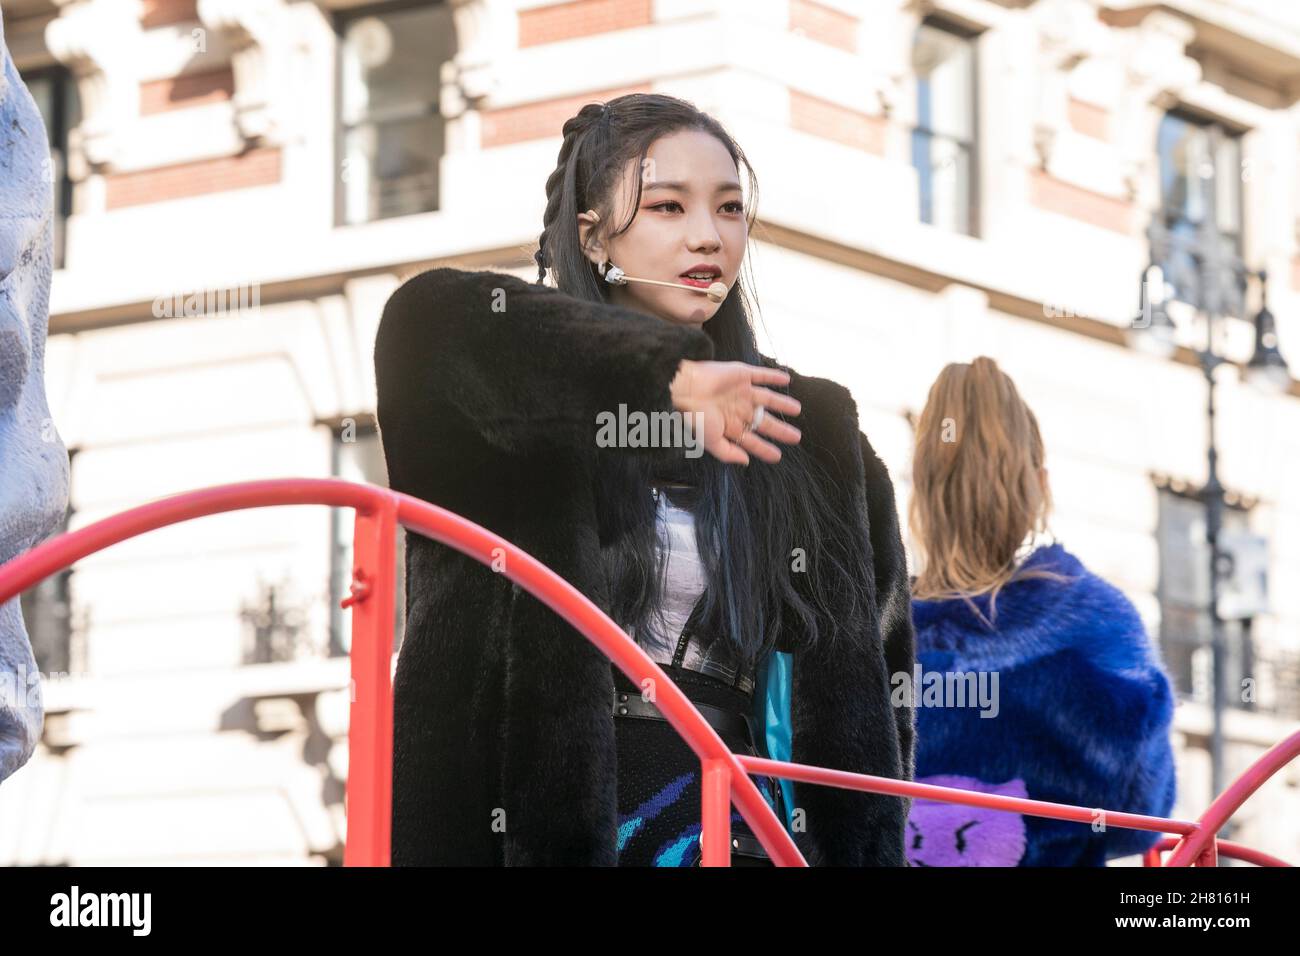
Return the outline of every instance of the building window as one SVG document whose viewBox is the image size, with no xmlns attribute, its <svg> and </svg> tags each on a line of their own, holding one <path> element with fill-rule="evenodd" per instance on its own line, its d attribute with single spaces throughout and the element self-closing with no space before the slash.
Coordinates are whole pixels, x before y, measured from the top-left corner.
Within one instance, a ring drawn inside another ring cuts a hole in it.
<svg viewBox="0 0 1300 956">
<path fill-rule="evenodd" d="M 912 64 L 916 85 L 916 123 L 912 135 L 912 161 L 918 175 L 921 221 L 973 237 L 978 234 L 977 194 L 976 111 L 976 60 L 974 36 L 928 18 L 918 27 L 913 41 Z"/>
<path fill-rule="evenodd" d="M 259 580 L 255 597 L 242 603 L 240 613 L 245 629 L 242 663 L 247 664 L 277 663 L 317 657 L 322 653 L 309 625 L 307 610 L 296 596 L 290 579 L 276 582 Z"/>
<path fill-rule="evenodd" d="M 1194 494 L 1163 487 L 1158 490 L 1158 512 L 1160 635 L 1161 652 L 1176 690 L 1181 696 L 1209 706 L 1213 698 L 1212 645 L 1208 607 L 1209 585 L 1208 547 L 1205 541 L 1205 504 Z M 1243 679 L 1259 680 L 1260 664 L 1252 636 L 1250 618 L 1222 621 L 1226 659 L 1225 689 L 1228 706 L 1254 710 L 1253 704 L 1239 692 Z M 1223 510 L 1222 526 L 1224 534 L 1249 531 L 1247 510 L 1229 506 Z"/>
<path fill-rule="evenodd" d="M 386 465 L 378 432 L 373 416 L 357 416 L 343 419 L 333 427 L 332 477 L 388 488 Z M 335 656 L 350 653 L 350 611 L 339 606 L 342 599 L 349 593 L 352 572 L 355 513 L 352 509 L 331 508 L 330 639 L 330 655 Z M 394 621 L 394 650 L 400 647 L 404 630 L 405 613 L 405 534 L 399 526 L 396 538 Z"/>
<path fill-rule="evenodd" d="M 1162 268 L 1166 278 L 1175 288 L 1176 298 L 1187 303 L 1203 301 L 1196 286 L 1200 275 L 1193 254 L 1198 247 L 1197 232 L 1203 221 L 1212 213 L 1226 247 L 1223 252 L 1240 257 L 1242 253 L 1242 150 L 1240 133 L 1183 111 L 1173 110 L 1162 117 L 1157 134 L 1157 148 L 1164 230 L 1168 241 L 1167 253 L 1151 257 Z"/>
<path fill-rule="evenodd" d="M 51 153 L 48 175 L 53 191 L 53 246 L 54 268 L 63 268 L 65 259 L 65 223 L 72 212 L 72 182 L 67 173 L 67 156 L 69 133 L 80 123 L 79 102 L 75 84 L 67 69 L 62 66 L 29 71 L 23 78 L 36 103 L 46 129 Z"/>
<path fill-rule="evenodd" d="M 339 13 L 336 22 L 338 41 L 339 222 L 352 224 L 439 209 L 439 161 L 444 151 L 444 124 L 439 110 L 441 65 L 455 53 L 455 37 L 449 3 L 395 3 Z"/>
<path fill-rule="evenodd" d="M 57 674 L 65 675 L 85 670 L 80 636 L 84 633 L 84 622 L 76 618 L 71 597 L 74 568 L 65 568 L 44 579 L 20 594 L 20 607 L 38 671 L 47 678 Z M 57 533 L 67 533 L 74 509 L 69 505 Z M 69 449 L 70 466 L 75 457 L 75 449 Z"/>
</svg>

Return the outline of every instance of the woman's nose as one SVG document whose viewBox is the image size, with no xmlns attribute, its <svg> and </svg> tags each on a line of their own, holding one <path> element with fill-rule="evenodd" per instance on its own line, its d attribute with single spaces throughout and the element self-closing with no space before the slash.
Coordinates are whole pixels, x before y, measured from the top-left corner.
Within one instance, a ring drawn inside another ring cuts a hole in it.
<svg viewBox="0 0 1300 956">
<path fill-rule="evenodd" d="M 722 243 L 720 235 L 712 216 L 706 211 L 696 210 L 688 221 L 688 239 L 690 247 L 693 251 L 707 251 L 719 249 Z"/>
<path fill-rule="evenodd" d="M 716 230 L 700 230 L 693 232 L 688 243 L 689 247 L 693 252 L 705 254 L 716 253 L 721 247 L 721 240 Z"/>
</svg>

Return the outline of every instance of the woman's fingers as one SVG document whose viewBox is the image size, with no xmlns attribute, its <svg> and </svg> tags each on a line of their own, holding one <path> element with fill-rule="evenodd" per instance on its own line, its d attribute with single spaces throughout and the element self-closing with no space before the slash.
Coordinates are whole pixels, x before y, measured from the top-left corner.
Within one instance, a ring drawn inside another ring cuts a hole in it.
<svg viewBox="0 0 1300 956">
<path fill-rule="evenodd" d="M 777 447 L 759 437 L 756 431 L 748 430 L 740 438 L 737 443 L 743 448 L 761 460 L 773 465 L 781 460 L 781 452 Z"/>
<path fill-rule="evenodd" d="M 789 444 L 798 443 L 801 438 L 801 430 L 779 418 L 770 412 L 797 415 L 801 410 L 801 405 L 796 399 L 768 389 L 755 387 L 752 396 L 756 406 L 751 413 L 750 423 L 762 411 L 761 418 L 753 431 L 777 441 Z"/>
<path fill-rule="evenodd" d="M 764 462 L 773 464 L 781 460 L 781 452 L 776 446 L 760 437 L 761 432 L 779 440 L 793 444 L 798 442 L 800 435 L 796 429 L 765 414 L 756 428 L 747 428 L 748 422 L 739 422 L 723 434 L 724 441 L 757 457 Z"/>
<path fill-rule="evenodd" d="M 724 439 L 723 447 L 720 454 L 716 456 L 725 463 L 744 465 L 750 465 L 750 458 L 739 445 Z"/>
<path fill-rule="evenodd" d="M 801 413 L 801 403 L 791 396 L 765 388 L 756 386 L 751 389 L 750 396 L 752 402 L 757 405 L 762 405 L 770 410 L 789 415 L 797 415 Z"/>
<path fill-rule="evenodd" d="M 714 442 L 707 446 L 707 450 L 723 463 L 749 465 L 749 456 L 736 442 L 724 433 Z"/>
<path fill-rule="evenodd" d="M 784 386 L 790 383 L 790 373 L 784 370 L 735 362 L 733 366 L 732 387 L 739 384 L 743 389 L 728 402 L 723 432 L 710 450 L 720 461 L 748 465 L 752 456 L 771 464 L 781 461 L 781 452 L 772 441 L 795 445 L 802 439 L 800 430 L 776 416 L 801 414 L 801 403 L 793 397 L 761 386 L 766 385 Z M 739 405 L 731 405 L 739 397 Z M 711 363 L 706 368 L 717 367 Z"/>
<path fill-rule="evenodd" d="M 789 373 L 784 370 L 771 368 L 764 366 L 756 366 L 740 363 L 749 371 L 751 382 L 765 384 L 788 385 L 790 380 Z"/>
<path fill-rule="evenodd" d="M 777 441 L 789 444 L 797 444 L 801 439 L 801 432 L 798 428 L 765 411 L 756 427 L 752 431 Z M 754 415 L 758 414 L 757 408 Z"/>
</svg>

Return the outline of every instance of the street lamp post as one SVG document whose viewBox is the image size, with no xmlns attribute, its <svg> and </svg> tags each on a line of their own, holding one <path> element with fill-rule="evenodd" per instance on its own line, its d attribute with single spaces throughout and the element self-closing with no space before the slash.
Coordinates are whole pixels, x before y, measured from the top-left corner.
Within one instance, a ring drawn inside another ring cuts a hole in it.
<svg viewBox="0 0 1300 956">
<path fill-rule="evenodd" d="M 1245 369 L 1249 381 L 1276 392 L 1289 387 L 1290 373 L 1277 347 L 1275 322 L 1267 307 L 1267 274 L 1248 270 L 1231 241 L 1219 228 L 1212 191 L 1202 206 L 1204 212 L 1193 236 L 1169 231 L 1164 207 L 1153 214 L 1147 231 L 1152 259 L 1142 277 L 1139 319 L 1133 323 L 1132 343 L 1144 351 L 1170 356 L 1175 352 L 1175 327 L 1164 306 L 1171 294 L 1205 316 L 1205 348 L 1195 353 L 1207 383 L 1207 477 L 1197 496 L 1205 506 L 1209 575 L 1207 606 L 1210 628 L 1212 667 L 1211 793 L 1221 793 L 1224 781 L 1223 718 L 1226 705 L 1226 644 L 1219 606 L 1222 580 L 1231 573 L 1232 557 L 1218 548 L 1225 505 L 1224 488 L 1218 478 L 1216 432 L 1216 369 L 1229 361 L 1215 352 L 1215 335 L 1221 318 L 1243 315 L 1248 277 L 1261 280 L 1261 310 L 1255 317 L 1255 351 Z M 1214 125 L 1208 129 L 1209 155 L 1216 156 L 1223 131 Z"/>
</svg>

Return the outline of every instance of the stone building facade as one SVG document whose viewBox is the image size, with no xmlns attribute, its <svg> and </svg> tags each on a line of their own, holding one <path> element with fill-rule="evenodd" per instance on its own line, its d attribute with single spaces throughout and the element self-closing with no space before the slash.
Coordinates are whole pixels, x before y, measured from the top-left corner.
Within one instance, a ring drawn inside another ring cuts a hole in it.
<svg viewBox="0 0 1300 956">
<path fill-rule="evenodd" d="M 762 195 L 750 253 L 765 349 L 798 370 L 842 381 L 857 398 L 863 427 L 891 470 L 905 515 L 913 421 L 943 364 L 987 353 L 1014 377 L 1045 429 L 1058 539 L 1134 599 L 1177 679 L 1178 817 L 1197 817 L 1209 802 L 1207 669 L 1196 490 L 1206 478 L 1205 381 L 1194 355 L 1207 333 L 1195 311 L 1172 302 L 1179 346 L 1171 357 L 1151 355 L 1133 334 L 1153 215 L 1186 230 L 1213 210 L 1232 252 L 1266 275 L 1281 353 L 1300 363 L 1300 9 L 1264 0 L 453 0 L 361 4 L 343 0 L 2 0 L 9 45 L 50 127 L 58 223 L 46 374 L 52 414 L 72 455 L 70 528 L 176 491 L 263 477 L 335 475 L 384 483 L 374 428 L 373 337 L 383 302 L 403 277 L 442 263 L 536 275 L 532 257 L 563 121 L 587 103 L 641 89 L 686 97 L 725 123 L 754 164 Z M 120 544 L 27 594 L 24 607 L 47 672 L 45 741 L 33 762 L 0 789 L 0 863 L 339 862 L 342 848 L 347 714 L 347 616 L 336 607 L 347 574 L 350 516 L 319 508 L 282 508 L 207 518 Z M 1218 323 L 1218 449 L 1231 529 L 1265 548 L 1269 600 L 1228 623 L 1227 780 L 1296 727 L 1300 705 L 1300 539 L 1300 384 L 1265 394 L 1245 381 L 1261 284 L 1252 280 L 1234 316 Z M 1242 810 L 1234 838 L 1300 862 L 1300 766 L 1275 779 Z"/>
</svg>

